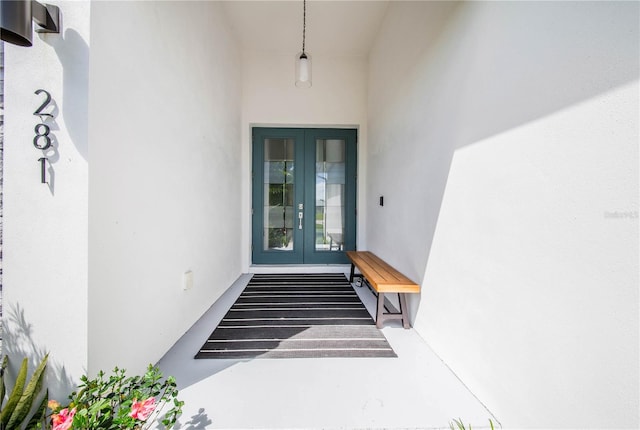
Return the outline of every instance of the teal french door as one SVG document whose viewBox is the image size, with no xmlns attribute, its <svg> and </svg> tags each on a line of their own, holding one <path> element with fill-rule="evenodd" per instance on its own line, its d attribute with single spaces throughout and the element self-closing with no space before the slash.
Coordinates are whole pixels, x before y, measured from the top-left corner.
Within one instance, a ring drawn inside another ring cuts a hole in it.
<svg viewBox="0 0 640 430">
<path fill-rule="evenodd" d="M 344 251 L 355 249 L 356 237 L 356 201 L 357 133 L 354 129 L 257 128 L 253 129 L 252 264 L 344 264 L 349 262 Z"/>
</svg>

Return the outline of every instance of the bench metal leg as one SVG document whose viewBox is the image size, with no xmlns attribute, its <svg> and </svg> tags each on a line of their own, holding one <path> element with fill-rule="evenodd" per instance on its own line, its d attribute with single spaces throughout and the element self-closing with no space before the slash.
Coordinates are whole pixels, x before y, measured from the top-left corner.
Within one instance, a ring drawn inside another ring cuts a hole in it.
<svg viewBox="0 0 640 430">
<path fill-rule="evenodd" d="M 401 320 L 404 329 L 409 329 L 410 325 L 407 312 L 408 307 L 407 306 L 406 297 L 404 293 L 398 293 L 400 310 L 397 313 L 395 309 L 390 303 L 390 310 L 385 313 L 385 300 L 384 293 L 378 293 L 377 296 L 376 323 L 376 328 L 381 329 L 385 321 L 390 320 Z"/>
<path fill-rule="evenodd" d="M 353 285 L 356 278 L 363 280 L 364 280 L 364 276 L 361 274 L 355 274 L 355 266 L 356 265 L 352 264 L 349 278 L 349 283 Z M 356 287 L 360 287 L 362 286 L 361 283 L 355 285 Z"/>
<path fill-rule="evenodd" d="M 410 328 L 410 325 L 408 320 L 407 311 L 406 294 L 404 293 L 398 293 L 399 299 L 400 310 L 403 326 L 406 329 Z"/>
<path fill-rule="evenodd" d="M 381 329 L 383 325 L 384 320 L 386 319 L 384 311 L 385 307 L 384 302 L 384 293 L 378 293 L 377 301 L 376 322 L 376 328 Z"/>
</svg>

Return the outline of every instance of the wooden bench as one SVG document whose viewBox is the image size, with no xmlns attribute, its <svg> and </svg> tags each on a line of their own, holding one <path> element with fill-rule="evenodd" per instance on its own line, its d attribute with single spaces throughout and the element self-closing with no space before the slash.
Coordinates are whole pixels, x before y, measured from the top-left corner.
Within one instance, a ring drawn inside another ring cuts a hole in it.
<svg viewBox="0 0 640 430">
<path fill-rule="evenodd" d="M 385 320 L 393 320 L 398 319 L 402 320 L 403 326 L 406 330 L 410 327 L 407 314 L 406 293 L 420 293 L 420 286 L 411 280 L 374 254 L 368 251 L 347 251 L 346 254 L 351 261 L 350 283 L 356 275 L 355 268 L 357 267 L 366 281 L 377 295 L 376 326 L 381 328 Z M 397 293 L 399 298 L 399 304 L 400 310 L 395 313 L 395 309 L 385 311 L 385 293 Z"/>
</svg>

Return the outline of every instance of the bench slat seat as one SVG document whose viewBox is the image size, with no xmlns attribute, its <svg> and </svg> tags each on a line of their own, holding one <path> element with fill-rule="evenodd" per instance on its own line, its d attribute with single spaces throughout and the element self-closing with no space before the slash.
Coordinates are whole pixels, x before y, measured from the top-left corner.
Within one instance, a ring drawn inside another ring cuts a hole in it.
<svg viewBox="0 0 640 430">
<path fill-rule="evenodd" d="M 371 252 L 367 251 L 346 251 L 347 255 L 376 290 L 377 292 L 406 293 L 417 293 L 421 290 L 417 284 Z"/>
<path fill-rule="evenodd" d="M 374 289 L 378 296 L 378 300 L 376 316 L 376 324 L 378 328 L 381 328 L 384 321 L 390 319 L 401 319 L 405 328 L 410 328 L 406 311 L 407 306 L 405 293 L 420 293 L 420 286 L 370 251 L 346 251 L 348 258 L 352 261 L 350 282 L 353 282 L 355 267 L 357 267 L 368 284 Z M 399 297 L 400 308 L 400 312 L 393 313 L 389 312 L 384 312 L 384 293 L 397 293 Z"/>
</svg>

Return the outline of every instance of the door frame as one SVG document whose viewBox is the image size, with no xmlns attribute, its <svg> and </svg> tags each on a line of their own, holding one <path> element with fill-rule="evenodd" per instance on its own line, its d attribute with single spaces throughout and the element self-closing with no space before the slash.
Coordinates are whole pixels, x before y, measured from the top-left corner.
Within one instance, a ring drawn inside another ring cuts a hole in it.
<svg viewBox="0 0 640 430">
<path fill-rule="evenodd" d="M 344 250 L 356 250 L 357 236 L 357 221 L 358 193 L 357 175 L 358 169 L 357 152 L 358 129 L 354 127 L 336 128 L 251 126 L 251 133 L 251 182 L 250 186 L 251 202 L 251 243 L 250 266 L 269 265 L 349 264 Z M 264 250 L 262 243 L 263 234 L 264 200 L 263 179 L 258 177 L 263 173 L 263 161 L 264 147 L 257 142 L 269 138 L 291 138 L 297 141 L 295 154 L 296 170 L 301 171 L 300 175 L 304 175 L 303 187 L 295 187 L 294 196 L 294 214 L 298 212 L 297 204 L 302 202 L 304 206 L 303 230 L 294 229 L 294 248 L 296 243 L 300 244 L 294 252 L 288 252 Z M 344 236 L 343 252 L 316 250 L 315 237 L 316 222 L 315 215 L 315 181 L 316 139 L 341 139 L 345 141 L 345 201 Z"/>
</svg>

